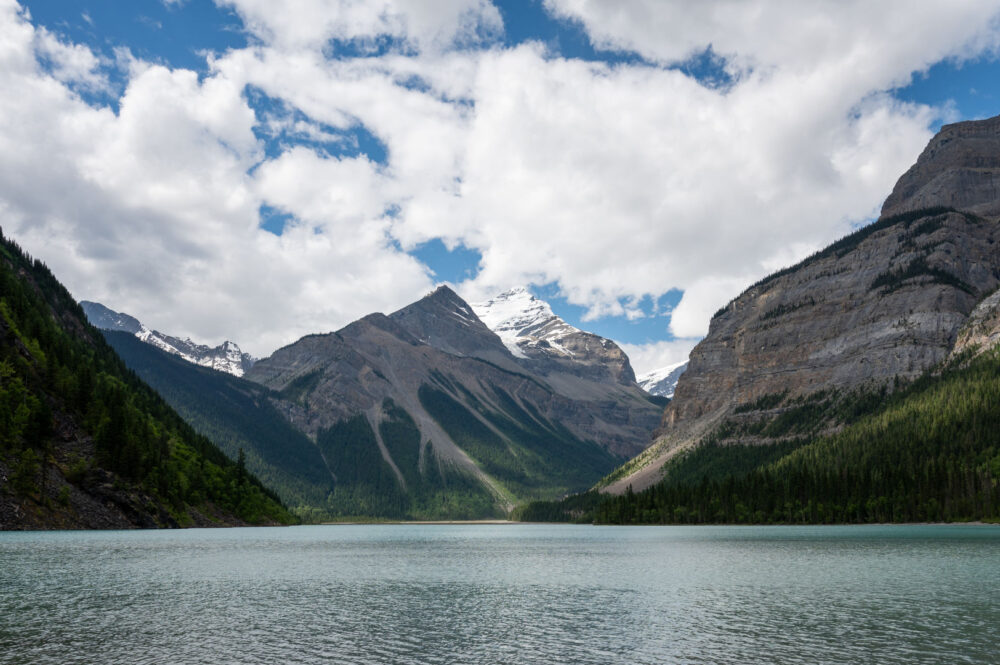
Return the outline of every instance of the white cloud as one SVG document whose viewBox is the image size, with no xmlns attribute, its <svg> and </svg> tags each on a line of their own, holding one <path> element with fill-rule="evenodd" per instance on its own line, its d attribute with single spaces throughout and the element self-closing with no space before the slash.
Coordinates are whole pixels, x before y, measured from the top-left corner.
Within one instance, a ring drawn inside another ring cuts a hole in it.
<svg viewBox="0 0 1000 665">
<path fill-rule="evenodd" d="M 556 15 L 580 22 L 598 48 L 634 51 L 654 61 L 671 63 L 684 60 L 711 45 L 714 52 L 732 60 L 733 72 L 744 72 L 749 68 L 765 69 L 768 73 L 794 72 L 840 76 L 851 73 L 859 92 L 906 82 L 920 59 L 932 62 L 946 56 L 967 56 L 996 47 L 996 3 L 973 0 L 927 1 L 916 4 L 908 0 L 846 0 L 831 3 L 820 0 L 778 0 L 767 2 L 732 0 L 692 3 L 681 0 L 543 0 L 546 7 Z M 851 66 L 850 71 L 838 71 L 845 63 Z"/>
<path fill-rule="evenodd" d="M 10 6 L 0 20 L 0 87 L 19 93 L 0 97 L 0 145 L 8 146 L 0 157 L 0 193 L 5 231 L 49 264 L 77 297 L 95 299 L 139 316 L 152 327 L 210 342 L 234 337 L 252 353 L 264 354 L 307 333 L 332 330 L 372 310 L 391 310 L 425 293 L 432 285 L 423 265 L 393 247 L 376 193 L 364 198 L 362 188 L 376 191 L 381 182 L 366 159 L 325 162 L 299 148 L 250 172 L 264 156 L 253 130 L 256 119 L 236 83 L 219 74 L 200 78 L 193 72 L 134 62 L 118 113 L 89 106 L 54 76 L 43 73 L 35 60 L 35 30 Z M 309 221 L 278 238 L 258 228 L 258 207 L 269 200 L 293 210 Z"/>
<path fill-rule="evenodd" d="M 712 313 L 752 281 L 819 248 L 877 212 L 882 199 L 926 143 L 933 120 L 954 110 L 900 103 L 889 92 L 932 63 L 995 48 L 997 2 L 883 3 L 712 3 L 548 1 L 546 7 L 580 21 L 598 45 L 637 50 L 650 61 L 672 62 L 712 46 L 739 76 L 725 91 L 704 86 L 681 71 L 642 65 L 609 66 L 557 57 L 536 43 L 501 49 L 492 38 L 503 28 L 499 11 L 485 0 L 401 1 L 299 0 L 293 5 L 252 0 L 226 0 L 256 38 L 250 47 L 211 56 L 202 75 L 120 56 L 129 73 L 118 111 L 89 105 L 73 91 L 82 84 L 100 85 L 101 62 L 91 51 L 34 28 L 11 0 L 0 0 L 0 87 L 0 173 L 0 204 L 6 230 L 49 264 L 78 297 L 102 300 L 166 331 L 212 342 L 231 337 L 260 355 L 305 333 L 335 329 L 370 311 L 390 310 L 422 295 L 432 286 L 426 267 L 402 252 L 434 237 L 481 251 L 481 272 L 458 287 L 474 299 L 518 283 L 555 284 L 570 302 L 588 307 L 590 316 L 639 316 L 636 302 L 678 288 L 685 294 L 672 313 L 671 332 L 692 339 L 704 334 Z M 261 132 L 333 142 L 361 125 L 387 147 L 387 163 L 326 155 L 316 148 L 290 145 L 270 157 L 258 136 Z M 386 36 L 404 45 L 382 56 L 329 58 L 330 40 L 354 41 L 361 51 Z M 669 363 L 686 342 L 632 347 L 643 365 Z M 295 215 L 281 238 L 259 229 L 262 204 Z M 278 107 L 255 112 L 247 98 L 248 86 L 276 100 Z"/>
<path fill-rule="evenodd" d="M 687 338 L 668 341 L 660 341 L 643 344 L 634 344 L 618 343 L 628 356 L 631 364 L 637 376 L 641 376 L 654 370 L 686 361 L 691 351 L 698 342 L 700 338 Z"/>
<path fill-rule="evenodd" d="M 103 63 L 90 49 L 82 45 L 66 43 L 45 28 L 39 28 L 35 34 L 37 53 L 50 63 L 53 77 L 64 83 L 74 83 L 93 90 L 108 90 L 110 86 L 106 76 L 100 69 Z"/>
<path fill-rule="evenodd" d="M 293 0 L 279 4 L 269 0 L 216 0 L 221 4 L 233 7 L 243 19 L 247 29 L 265 43 L 283 49 L 324 48 L 330 40 L 355 41 L 374 49 L 376 38 L 389 37 L 401 40 L 411 48 L 426 50 L 473 43 L 496 36 L 503 29 L 499 11 L 487 0 Z"/>
</svg>

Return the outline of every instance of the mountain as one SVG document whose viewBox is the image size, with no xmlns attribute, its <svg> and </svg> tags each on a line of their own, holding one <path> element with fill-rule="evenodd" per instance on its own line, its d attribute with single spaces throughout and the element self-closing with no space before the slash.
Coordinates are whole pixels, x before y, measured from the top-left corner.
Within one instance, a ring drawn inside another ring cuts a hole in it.
<svg viewBox="0 0 1000 665">
<path fill-rule="evenodd" d="M 12 242 L 0 236 L 0 528 L 116 528 L 254 523 L 259 524 L 289 523 L 294 519 L 241 463 L 230 460 L 204 437 L 197 434 L 152 390 L 129 371 L 95 328 L 88 324 L 82 309 L 42 263 L 27 256 Z"/>
<path fill-rule="evenodd" d="M 615 493 L 648 487 L 664 476 L 666 462 L 700 444 L 720 445 L 789 443 L 836 432 L 863 411 L 864 395 L 876 395 L 919 378 L 965 345 L 993 343 L 996 325 L 996 290 L 1000 284 L 1000 195 L 1000 118 L 945 126 L 922 153 L 916 164 L 899 179 L 878 220 L 791 267 L 780 271 L 753 285 L 713 316 L 708 336 L 691 352 L 690 363 L 666 409 L 654 445 L 605 481 L 603 490 Z"/>
<path fill-rule="evenodd" d="M 599 483 L 599 490 L 556 502 L 539 502 L 522 507 L 521 519 L 580 519 L 614 523 L 700 523 L 945 521 L 1000 519 L 1000 244 L 1000 118 L 945 126 L 896 185 L 877 221 L 753 285 L 713 316 L 708 335 L 691 353 L 689 367 L 680 379 L 652 446 Z"/>
<path fill-rule="evenodd" d="M 638 385 L 651 395 L 672 398 L 681 375 L 686 371 L 689 362 L 685 360 L 649 372 L 637 378 Z"/>
<path fill-rule="evenodd" d="M 324 508 L 332 515 L 378 515 L 434 518 L 503 515 L 514 503 L 531 498 L 549 498 L 584 489 L 645 446 L 659 418 L 659 407 L 637 386 L 626 356 L 610 341 L 572 329 L 522 345 L 518 356 L 478 317 L 476 310 L 445 286 L 390 315 L 371 314 L 334 333 L 307 336 L 255 364 L 244 377 L 266 387 L 278 396 L 272 402 L 290 422 L 317 442 L 335 486 Z M 573 356 L 554 349 L 561 339 Z"/>
<path fill-rule="evenodd" d="M 191 363 L 240 377 L 253 365 L 255 359 L 248 354 L 243 353 L 237 344 L 227 341 L 218 346 L 214 347 L 196 343 L 189 339 L 182 339 L 149 329 L 132 316 L 114 311 L 99 303 L 81 300 L 80 304 L 91 324 L 102 330 L 121 331 L 133 334 L 139 339 L 168 353 L 178 356 Z"/>
<path fill-rule="evenodd" d="M 812 523 L 1000 521 L 1000 347 L 995 346 L 975 357 L 949 364 L 891 392 L 882 392 L 862 408 L 842 429 L 802 441 L 788 440 L 766 445 L 745 446 L 708 443 L 668 462 L 666 480 L 644 491 L 615 496 L 582 495 L 573 509 L 588 512 L 589 520 L 604 523 Z M 565 520 L 566 508 L 555 503 L 540 517 Z M 526 510 L 524 519 L 541 519 Z"/>
<path fill-rule="evenodd" d="M 294 427 L 274 405 L 277 395 L 260 385 L 228 374 L 192 364 L 175 355 L 143 342 L 129 332 L 104 330 L 104 337 L 127 366 L 156 391 L 199 433 L 211 440 L 230 458 L 235 459 L 243 452 L 247 469 L 279 495 L 285 504 L 296 510 L 324 505 L 333 483 L 320 452 L 311 439 Z"/>
<path fill-rule="evenodd" d="M 486 301 L 472 304 L 472 308 L 483 324 L 497 335 L 512 355 L 520 361 L 521 366 L 543 375 L 566 373 L 593 381 L 610 384 L 630 385 L 635 383 L 635 376 L 626 354 L 613 341 L 573 327 L 554 314 L 547 303 L 535 297 L 525 287 L 517 287 Z"/>
</svg>

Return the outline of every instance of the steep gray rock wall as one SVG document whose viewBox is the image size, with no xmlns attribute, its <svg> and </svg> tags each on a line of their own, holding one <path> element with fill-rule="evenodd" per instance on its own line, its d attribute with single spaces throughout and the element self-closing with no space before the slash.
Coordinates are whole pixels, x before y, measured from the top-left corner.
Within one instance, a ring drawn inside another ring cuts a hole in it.
<svg viewBox="0 0 1000 665">
<path fill-rule="evenodd" d="M 979 303 L 960 330 L 952 354 L 956 355 L 971 350 L 977 354 L 993 348 L 1000 344 L 1000 291 L 996 291 Z"/>
<path fill-rule="evenodd" d="M 985 120 L 962 122 L 944 126 L 929 143 L 916 162 L 898 181 L 882 208 L 882 217 L 918 209 L 940 206 L 966 210 L 987 216 L 1000 216 L 1000 116 Z"/>
<path fill-rule="evenodd" d="M 916 165 L 901 177 L 884 207 L 881 219 L 794 267 L 772 275 L 739 296 L 713 318 L 708 335 L 691 353 L 689 367 L 680 379 L 653 446 L 619 472 L 605 490 L 615 492 L 646 487 L 660 479 L 663 462 L 701 440 L 739 407 L 782 392 L 790 399 L 832 389 L 841 391 L 915 377 L 947 358 L 956 345 L 979 342 L 990 337 L 996 311 L 985 304 L 981 322 L 960 339 L 960 332 L 977 303 L 1000 285 L 1000 190 L 1000 118 L 983 121 L 946 126 L 931 142 Z"/>
<path fill-rule="evenodd" d="M 680 378 L 672 404 L 665 411 L 665 426 L 728 406 L 749 402 L 768 394 L 788 391 L 792 397 L 828 388 L 849 388 L 869 382 L 883 382 L 894 377 L 912 378 L 949 355 L 958 331 L 981 295 L 997 287 L 999 262 L 994 244 L 999 235 L 996 223 L 959 213 L 947 213 L 896 224 L 872 234 L 846 254 L 830 253 L 739 297 L 712 321 L 708 337 L 693 350 L 687 372 Z"/>
</svg>

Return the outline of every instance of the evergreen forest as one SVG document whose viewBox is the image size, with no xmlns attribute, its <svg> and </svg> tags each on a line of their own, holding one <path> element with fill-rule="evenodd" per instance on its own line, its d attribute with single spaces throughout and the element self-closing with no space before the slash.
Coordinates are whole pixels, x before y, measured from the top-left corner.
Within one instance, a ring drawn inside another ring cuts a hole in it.
<svg viewBox="0 0 1000 665">
<path fill-rule="evenodd" d="M 0 496 L 6 508 L 0 518 L 28 523 L 80 524 L 80 514 L 102 502 L 114 504 L 138 526 L 182 526 L 197 523 L 289 523 L 295 520 L 274 494 L 247 470 L 242 454 L 231 460 L 205 437 L 195 432 L 162 398 L 130 371 L 98 332 L 86 322 L 82 309 L 43 263 L 26 255 L 16 244 L 0 235 Z"/>
<path fill-rule="evenodd" d="M 775 443 L 760 446 L 720 445 L 710 437 L 701 445 L 669 461 L 664 480 L 646 490 L 613 497 L 592 493 L 569 497 L 560 502 L 536 502 L 518 509 L 516 517 L 528 521 L 576 521 L 618 524 L 780 523 L 785 524 L 1000 520 L 1000 349 L 993 349 L 971 359 L 969 353 L 895 391 L 872 390 L 844 401 L 855 409 L 847 425 L 835 433 L 788 437 Z M 802 431 L 809 432 L 811 416 L 800 412 Z M 795 423 L 786 423 L 787 430 L 795 430 Z"/>
</svg>

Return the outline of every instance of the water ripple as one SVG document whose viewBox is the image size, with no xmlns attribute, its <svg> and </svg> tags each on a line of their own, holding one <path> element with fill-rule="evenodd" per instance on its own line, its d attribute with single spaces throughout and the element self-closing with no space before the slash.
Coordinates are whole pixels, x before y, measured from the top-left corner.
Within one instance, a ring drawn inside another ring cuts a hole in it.
<svg viewBox="0 0 1000 665">
<path fill-rule="evenodd" d="M 843 663 L 918 664 L 944 663 L 997 664 L 1000 652 L 992 636 L 1000 622 L 1000 529 L 986 527 L 646 528 L 543 527 L 525 526 L 370 526 L 156 532 L 0 533 L 0 664 L 252 664 L 313 665 L 319 663 L 418 665 L 649 664 L 731 664 L 758 663 L 828 665 Z"/>
</svg>

